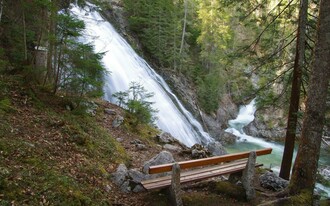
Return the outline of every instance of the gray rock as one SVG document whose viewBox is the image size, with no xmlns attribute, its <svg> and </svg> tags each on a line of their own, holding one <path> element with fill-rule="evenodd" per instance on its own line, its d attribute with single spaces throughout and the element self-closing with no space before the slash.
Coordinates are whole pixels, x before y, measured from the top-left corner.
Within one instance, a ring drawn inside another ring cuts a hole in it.
<svg viewBox="0 0 330 206">
<path fill-rule="evenodd" d="M 125 181 L 120 187 L 120 189 L 122 192 L 129 193 L 132 191 L 130 184 L 130 182 L 129 181 Z"/>
<path fill-rule="evenodd" d="M 145 190 L 141 184 L 141 182 L 149 177 L 149 175 L 147 175 L 141 172 L 136 169 L 132 169 L 128 171 L 129 177 L 129 184 L 132 189 L 133 187 L 132 191 L 136 193 L 139 192 L 145 191 Z"/>
<path fill-rule="evenodd" d="M 226 145 L 227 144 L 232 144 L 236 142 L 237 138 L 236 136 L 230 133 L 226 132 L 224 132 L 220 138 L 221 143 Z"/>
<path fill-rule="evenodd" d="M 112 173 L 112 179 L 114 183 L 118 186 L 120 186 L 124 184 L 127 180 L 129 177 L 128 171 L 127 167 L 123 164 L 120 164 L 117 169 L 115 173 Z"/>
<path fill-rule="evenodd" d="M 271 172 L 267 172 L 259 177 L 259 179 L 261 186 L 267 189 L 269 189 L 275 191 L 280 191 L 287 187 L 289 183 L 288 181 L 283 179 L 279 177 L 275 174 Z"/>
<path fill-rule="evenodd" d="M 104 109 L 104 113 L 111 115 L 116 115 L 116 111 L 112 109 Z"/>
<path fill-rule="evenodd" d="M 143 142 L 141 140 L 137 139 L 133 140 L 129 143 L 137 145 L 139 144 L 143 144 Z"/>
<path fill-rule="evenodd" d="M 125 140 L 122 138 L 117 138 L 115 139 L 119 142 L 123 142 Z"/>
<path fill-rule="evenodd" d="M 111 186 L 107 185 L 106 184 L 105 188 L 104 188 L 107 193 L 110 193 L 112 189 Z"/>
<path fill-rule="evenodd" d="M 118 186 L 119 186 L 121 191 L 127 193 L 134 191 L 132 192 L 139 192 L 144 191 L 144 189 L 141 184 L 141 180 L 142 181 L 150 177 L 149 176 L 149 175 L 144 174 L 136 169 L 132 169 L 128 170 L 126 166 L 124 164 L 120 164 L 117 169 L 115 173 L 112 174 L 112 179 L 114 183 Z M 105 187 L 106 191 L 111 191 L 111 187 Z"/>
<path fill-rule="evenodd" d="M 132 191 L 135 193 L 144 192 L 146 191 L 143 187 L 142 185 L 136 185 Z"/>
<path fill-rule="evenodd" d="M 162 143 L 172 143 L 176 142 L 175 138 L 169 133 L 165 132 L 162 132 L 161 134 L 157 136 L 159 142 Z"/>
<path fill-rule="evenodd" d="M 131 180 L 132 181 L 136 183 L 140 183 L 142 181 L 147 179 L 149 175 L 147 175 L 141 172 L 136 169 L 130 169 L 128 172 L 128 174 Z"/>
<path fill-rule="evenodd" d="M 219 156 L 227 154 L 227 151 L 226 150 L 220 142 L 216 141 L 209 143 L 207 146 L 208 151 L 213 155 L 215 156 Z"/>
<path fill-rule="evenodd" d="M 176 151 L 180 152 L 182 149 L 178 146 L 173 145 L 169 144 L 165 144 L 163 147 L 163 149 L 171 151 Z"/>
<path fill-rule="evenodd" d="M 117 115 L 117 116 L 114 120 L 112 124 L 112 127 L 116 128 L 120 126 L 123 122 L 124 121 L 124 117 L 123 117 L 119 115 Z"/>
<path fill-rule="evenodd" d="M 95 115 L 96 117 L 96 110 L 92 109 L 93 108 L 88 108 L 87 110 L 86 108 L 86 113 L 94 117 Z"/>
<path fill-rule="evenodd" d="M 137 144 L 135 145 L 138 151 L 139 150 L 146 150 L 147 149 L 146 145 L 142 144 Z"/>
<path fill-rule="evenodd" d="M 326 166 L 324 167 L 320 166 L 318 170 L 319 170 L 319 174 L 323 176 L 327 181 L 330 181 L 330 166 Z"/>
<path fill-rule="evenodd" d="M 148 174 L 149 167 L 154 165 L 158 165 L 167 163 L 171 163 L 175 162 L 175 161 L 172 154 L 170 152 L 166 151 L 163 151 L 148 161 L 144 163 L 143 169 L 142 171 L 147 174 Z"/>
</svg>

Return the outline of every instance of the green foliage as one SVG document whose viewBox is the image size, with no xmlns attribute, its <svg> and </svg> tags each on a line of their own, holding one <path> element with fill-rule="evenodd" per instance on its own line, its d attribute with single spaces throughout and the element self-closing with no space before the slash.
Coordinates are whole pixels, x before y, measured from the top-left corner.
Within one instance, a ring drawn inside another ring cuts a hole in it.
<svg viewBox="0 0 330 206">
<path fill-rule="evenodd" d="M 128 90 L 124 92 L 118 92 L 113 95 L 118 101 L 117 100 L 118 105 L 119 105 L 128 110 L 128 112 L 132 114 L 134 116 L 133 125 L 144 124 L 149 124 L 154 122 L 155 118 L 153 115 L 158 111 L 152 108 L 152 106 L 153 102 L 148 101 L 149 97 L 150 99 L 155 94 L 147 92 L 143 86 L 139 83 L 135 82 L 131 82 Z"/>
<path fill-rule="evenodd" d="M 170 0 L 141 1 L 129 0 L 124 0 L 125 9 L 129 14 L 129 24 L 132 31 L 136 32 L 145 48 L 150 55 L 157 60 L 160 65 L 167 67 L 175 68 L 179 61 L 179 54 L 181 35 L 182 27 L 181 23 L 180 8 L 182 3 Z"/>
<path fill-rule="evenodd" d="M 105 70 L 102 65 L 101 61 L 103 54 L 99 53 L 94 53 L 92 45 L 78 42 L 77 37 L 80 37 L 85 26 L 83 22 L 66 13 L 58 14 L 57 35 L 57 51 L 58 49 L 56 72 L 56 79 L 54 87 L 54 93 L 59 89 L 67 94 L 71 96 L 79 96 L 98 97 L 102 95 L 103 77 Z"/>
<path fill-rule="evenodd" d="M 93 51 L 93 46 L 88 44 L 84 44 L 76 42 L 70 42 L 66 48 L 64 52 L 67 57 L 66 62 L 63 66 L 63 69 L 66 74 L 67 75 L 63 75 L 61 82 L 60 87 L 68 93 L 72 95 L 77 94 L 81 96 L 85 95 L 91 97 L 97 97 L 102 96 L 103 79 L 104 69 L 101 64 L 102 54 L 95 54 Z"/>
<path fill-rule="evenodd" d="M 222 86 L 218 76 L 214 75 L 207 75 L 204 79 L 200 79 L 198 82 L 198 89 L 197 93 L 199 102 L 204 111 L 208 113 L 215 112 L 218 108 L 218 103 L 220 99 L 221 91 L 222 93 L 221 88 Z"/>
</svg>

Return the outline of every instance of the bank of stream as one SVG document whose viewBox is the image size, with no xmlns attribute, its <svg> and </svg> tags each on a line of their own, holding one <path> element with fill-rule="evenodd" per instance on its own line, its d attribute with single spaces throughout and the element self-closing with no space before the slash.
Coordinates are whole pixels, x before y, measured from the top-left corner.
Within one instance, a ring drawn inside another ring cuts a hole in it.
<svg viewBox="0 0 330 206">
<path fill-rule="evenodd" d="M 248 151 L 271 147 L 273 149 L 272 154 L 259 157 L 258 158 L 259 161 L 264 164 L 264 167 L 272 170 L 276 173 L 279 173 L 280 168 L 281 164 L 284 147 L 282 143 L 267 141 L 261 138 L 250 136 L 244 133 L 243 128 L 254 120 L 254 114 L 256 110 L 255 104 L 255 100 L 253 100 L 247 105 L 241 106 L 238 114 L 237 118 L 229 121 L 230 127 L 225 131 L 233 134 L 238 137 L 238 142 L 237 140 L 235 144 L 227 145 L 226 148 L 229 153 L 244 151 Z M 320 192 L 322 196 L 326 198 L 330 198 L 330 188 L 323 185 L 318 182 L 316 185 Z M 321 156 L 319 162 L 319 168 L 330 165 L 330 159 L 325 153 L 322 149 Z M 297 145 L 294 154 L 293 162 L 296 156 Z"/>
</svg>

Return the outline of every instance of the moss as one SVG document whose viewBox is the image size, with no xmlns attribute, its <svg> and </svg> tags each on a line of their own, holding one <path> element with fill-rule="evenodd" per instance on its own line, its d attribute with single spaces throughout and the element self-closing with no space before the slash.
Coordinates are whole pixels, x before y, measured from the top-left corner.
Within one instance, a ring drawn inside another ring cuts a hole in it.
<svg viewBox="0 0 330 206">
<path fill-rule="evenodd" d="M 170 206 L 171 204 L 168 198 L 168 195 L 166 190 L 162 190 L 159 192 L 150 192 L 146 198 L 145 200 L 146 204 L 146 205 L 153 206 Z"/>
<path fill-rule="evenodd" d="M 184 205 L 197 206 L 215 206 L 224 205 L 229 206 L 230 204 L 231 203 L 227 200 L 224 201 L 224 198 L 222 198 L 218 196 L 215 194 L 206 194 L 192 193 L 183 196 L 183 201 Z"/>
<path fill-rule="evenodd" d="M 240 186 L 238 186 L 226 181 L 222 181 L 214 183 L 213 188 L 214 192 L 219 194 L 223 194 L 229 197 L 234 198 L 238 200 L 244 200 L 245 202 L 246 197 L 244 188 Z"/>
<path fill-rule="evenodd" d="M 284 198 L 284 199 L 278 201 L 274 204 L 273 205 L 289 206 L 296 205 L 312 205 L 312 202 L 313 198 L 312 193 L 308 190 L 302 190 L 301 193 L 295 195 L 288 198 Z"/>
<path fill-rule="evenodd" d="M 0 114 L 3 113 L 8 113 L 16 111 L 16 110 L 11 104 L 11 103 L 10 99 L 6 98 L 3 98 L 5 99 L 0 100 Z"/>
</svg>

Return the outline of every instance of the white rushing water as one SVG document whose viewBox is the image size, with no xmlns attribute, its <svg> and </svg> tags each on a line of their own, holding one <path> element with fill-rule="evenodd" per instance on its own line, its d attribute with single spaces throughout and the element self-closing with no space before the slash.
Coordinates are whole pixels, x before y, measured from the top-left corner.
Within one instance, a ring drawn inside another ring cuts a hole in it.
<svg viewBox="0 0 330 206">
<path fill-rule="evenodd" d="M 191 146 L 197 143 L 201 143 L 206 144 L 213 139 L 205 132 L 200 124 L 183 106 L 175 95 L 171 91 L 163 79 L 148 65 L 146 61 L 136 54 L 134 50 L 130 46 L 115 30 L 110 23 L 103 19 L 97 11 L 86 8 L 82 9 L 76 6 L 72 5 L 71 12 L 84 22 L 86 27 L 83 41 L 93 44 L 96 52 L 105 52 L 103 59 L 103 63 L 109 73 L 105 78 L 104 97 L 105 99 L 114 103 L 116 100 L 112 98 L 112 94 L 121 91 L 127 91 L 131 82 L 138 82 L 149 92 L 154 93 L 154 97 L 150 100 L 154 103 L 153 108 L 158 110 L 156 125 L 161 129 L 169 133 L 187 146 Z"/>
<path fill-rule="evenodd" d="M 227 149 L 232 152 L 246 150 L 246 151 L 259 149 L 264 148 L 269 148 L 269 147 L 273 148 L 272 154 L 264 156 L 258 157 L 265 165 L 267 167 L 277 172 L 279 172 L 282 154 L 284 149 L 283 145 L 273 142 L 268 142 L 263 139 L 247 135 L 242 129 L 254 120 L 254 114 L 256 110 L 255 103 L 255 98 L 247 105 L 241 106 L 238 115 L 236 119 L 231 120 L 230 119 L 228 123 L 230 127 L 225 130 L 225 131 L 233 134 L 239 138 L 237 143 L 233 145 L 229 145 Z"/>
<path fill-rule="evenodd" d="M 280 168 L 284 149 L 284 146 L 281 144 L 273 142 L 268 142 L 261 138 L 250 136 L 245 134 L 243 128 L 254 120 L 254 114 L 256 110 L 255 104 L 255 100 L 253 100 L 247 105 L 241 106 L 238 114 L 237 118 L 233 120 L 229 120 L 228 124 L 229 124 L 230 128 L 227 128 L 225 131 L 233 134 L 239 138 L 238 142 L 235 144 L 227 146 L 226 148 L 230 153 L 234 152 L 247 151 L 255 150 L 265 148 L 273 148 L 272 154 L 258 157 L 258 161 L 263 162 L 264 166 L 273 170 L 274 172 L 279 173 Z M 323 185 L 317 182 L 316 186 L 318 190 L 323 192 L 321 194 L 325 197 L 330 197 L 330 188 Z M 328 160 L 321 157 L 319 164 L 327 164 Z M 293 161 L 296 156 L 296 151 L 294 151 Z"/>
</svg>

